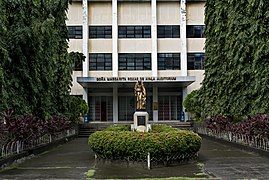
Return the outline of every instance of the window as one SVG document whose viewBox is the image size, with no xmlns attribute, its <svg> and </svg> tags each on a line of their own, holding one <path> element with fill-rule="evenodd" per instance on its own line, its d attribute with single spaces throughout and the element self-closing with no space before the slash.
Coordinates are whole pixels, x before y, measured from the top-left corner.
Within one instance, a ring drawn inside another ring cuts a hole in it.
<svg viewBox="0 0 269 180">
<path fill-rule="evenodd" d="M 204 38 L 205 36 L 204 37 L 205 26 L 203 25 L 187 25 L 187 38 Z"/>
<path fill-rule="evenodd" d="M 202 70 L 204 69 L 204 65 L 205 55 L 204 53 L 188 53 L 187 62 L 188 66 L 188 70 Z"/>
<path fill-rule="evenodd" d="M 180 70 L 180 53 L 158 53 L 158 70 Z"/>
<path fill-rule="evenodd" d="M 138 53 L 121 53 L 123 54 L 119 54 L 119 70 L 151 70 L 151 54 L 147 53 L 148 54 Z"/>
<path fill-rule="evenodd" d="M 103 38 L 112 38 L 112 26 L 89 26 L 89 37 L 90 39 Z"/>
<path fill-rule="evenodd" d="M 82 39 L 82 26 L 67 26 L 68 32 L 68 38 L 71 39 Z"/>
<path fill-rule="evenodd" d="M 89 69 L 92 70 L 100 71 L 105 70 L 112 70 L 112 54 L 110 53 L 92 53 L 90 54 L 89 55 Z"/>
<path fill-rule="evenodd" d="M 151 38 L 151 26 L 119 26 L 118 29 L 118 37 L 121 38 Z"/>
<path fill-rule="evenodd" d="M 158 25 L 157 28 L 157 32 L 158 38 L 180 38 L 180 26 L 178 25 Z"/>
</svg>

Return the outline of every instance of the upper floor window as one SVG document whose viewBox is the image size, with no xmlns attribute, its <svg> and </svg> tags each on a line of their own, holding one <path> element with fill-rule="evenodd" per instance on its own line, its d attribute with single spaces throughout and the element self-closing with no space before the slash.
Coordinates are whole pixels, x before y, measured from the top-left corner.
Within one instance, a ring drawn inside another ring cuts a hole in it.
<svg viewBox="0 0 269 180">
<path fill-rule="evenodd" d="M 151 26 L 119 26 L 118 29 L 118 37 L 121 38 L 151 38 Z"/>
<path fill-rule="evenodd" d="M 106 70 L 112 70 L 112 54 L 110 53 L 90 53 L 89 56 L 89 70 L 95 70 L 99 71 Z"/>
<path fill-rule="evenodd" d="M 82 39 L 82 26 L 67 26 L 68 32 L 68 38 L 71 39 Z"/>
<path fill-rule="evenodd" d="M 187 25 L 187 38 L 204 38 L 205 36 L 204 37 L 205 26 L 203 25 Z"/>
<path fill-rule="evenodd" d="M 157 32 L 158 38 L 180 38 L 180 26 L 178 25 L 158 25 L 157 28 Z"/>
<path fill-rule="evenodd" d="M 119 56 L 119 70 L 151 70 L 151 54 L 149 53 L 120 53 Z"/>
<path fill-rule="evenodd" d="M 112 26 L 89 26 L 89 37 L 90 39 L 101 38 L 112 38 Z"/>
<path fill-rule="evenodd" d="M 187 62 L 188 70 L 203 70 L 204 68 L 205 54 L 203 53 L 188 53 L 187 58 Z"/>
<path fill-rule="evenodd" d="M 158 53 L 158 70 L 180 70 L 180 53 Z"/>
</svg>

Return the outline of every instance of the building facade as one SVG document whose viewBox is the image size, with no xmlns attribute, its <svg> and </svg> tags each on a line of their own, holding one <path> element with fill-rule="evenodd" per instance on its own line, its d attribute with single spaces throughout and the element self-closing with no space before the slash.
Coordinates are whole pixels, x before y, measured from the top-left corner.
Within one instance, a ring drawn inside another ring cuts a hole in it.
<svg viewBox="0 0 269 180">
<path fill-rule="evenodd" d="M 144 82 L 147 92 L 147 111 L 150 116 L 150 120 L 154 122 L 163 121 L 183 121 L 188 119 L 188 115 L 184 111 L 182 103 L 187 94 L 194 90 L 199 88 L 204 76 L 204 47 L 205 43 L 204 32 L 204 17 L 205 1 L 177 0 L 79 0 L 73 2 L 69 7 L 67 24 L 69 33 L 69 51 L 77 51 L 83 53 L 86 59 L 83 63 L 75 65 L 75 69 L 73 72 L 73 85 L 71 91 L 71 95 L 81 95 L 85 101 L 89 104 L 89 117 L 90 121 L 114 122 L 115 123 L 132 121 L 135 110 L 134 85 L 136 81 L 141 80 Z"/>
</svg>

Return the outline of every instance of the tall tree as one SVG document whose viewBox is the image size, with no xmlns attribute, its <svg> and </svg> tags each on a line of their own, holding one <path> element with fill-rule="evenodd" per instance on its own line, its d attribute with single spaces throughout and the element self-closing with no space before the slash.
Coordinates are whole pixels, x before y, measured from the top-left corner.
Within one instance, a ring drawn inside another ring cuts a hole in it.
<svg viewBox="0 0 269 180">
<path fill-rule="evenodd" d="M 269 105 L 268 101 L 269 97 L 269 0 L 253 0 L 249 1 L 227 0 L 207 0 L 205 13 L 206 15 L 205 21 L 206 27 L 206 48 L 205 77 L 202 87 L 199 93 L 200 100 L 204 106 L 202 111 L 206 116 L 215 115 L 231 115 L 240 116 L 251 115 L 259 113 L 265 113 L 269 114 Z"/>
<path fill-rule="evenodd" d="M 66 13 L 68 6 L 68 0 L 2 0 L 0 3 L 0 21 L 6 30 L 1 32 L 0 54 L 1 64 L 3 71 L 3 88 L 5 104 L 5 108 L 13 108 L 17 114 L 31 113 L 38 116 L 45 118 L 54 113 L 64 113 L 67 109 L 67 104 L 71 81 L 72 63 L 67 53 L 68 44 L 67 42 Z M 4 57 L 1 52 L 6 52 Z"/>
</svg>

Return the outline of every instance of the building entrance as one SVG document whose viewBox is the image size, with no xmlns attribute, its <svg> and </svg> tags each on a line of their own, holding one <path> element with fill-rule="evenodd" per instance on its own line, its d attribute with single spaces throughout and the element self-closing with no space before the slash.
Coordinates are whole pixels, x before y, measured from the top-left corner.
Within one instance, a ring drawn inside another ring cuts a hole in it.
<svg viewBox="0 0 269 180">
<path fill-rule="evenodd" d="M 107 102 L 105 101 L 101 101 L 101 121 L 107 121 L 107 107 L 106 106 Z"/>
<path fill-rule="evenodd" d="M 182 107 L 182 96 L 168 95 L 166 96 L 159 96 L 158 101 L 159 101 L 159 105 L 158 118 L 160 121 L 164 121 L 171 120 L 169 121 L 179 120 L 181 119 Z"/>
<path fill-rule="evenodd" d="M 135 104 L 135 97 L 132 95 L 128 95 L 130 96 L 120 96 L 118 97 L 119 107 L 119 121 L 133 121 L 133 116 L 135 112 L 136 109 Z M 149 120 L 152 120 L 152 96 L 147 96 L 147 101 L 146 110 L 149 114 Z"/>
<path fill-rule="evenodd" d="M 102 122 L 113 121 L 113 97 L 111 96 L 90 96 L 89 99 L 89 113 L 90 121 L 100 121 Z"/>
</svg>

